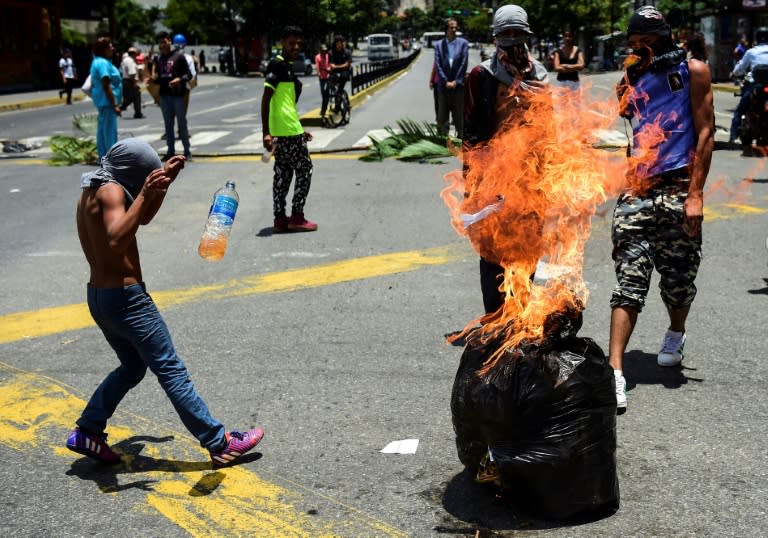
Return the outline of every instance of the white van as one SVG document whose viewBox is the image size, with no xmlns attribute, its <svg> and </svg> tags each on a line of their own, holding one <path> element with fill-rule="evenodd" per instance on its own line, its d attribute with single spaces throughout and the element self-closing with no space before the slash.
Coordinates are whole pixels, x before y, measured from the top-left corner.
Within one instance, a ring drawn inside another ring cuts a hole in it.
<svg viewBox="0 0 768 538">
<path fill-rule="evenodd" d="M 426 32 L 422 35 L 421 40 L 423 46 L 427 48 L 433 48 L 435 43 L 445 37 L 445 31 L 435 31 L 433 32 Z"/>
<path fill-rule="evenodd" d="M 397 59 L 399 56 L 399 49 L 397 41 L 393 35 L 389 34 L 372 34 L 367 36 L 368 50 L 368 57 L 369 61 L 380 61 Z"/>
</svg>

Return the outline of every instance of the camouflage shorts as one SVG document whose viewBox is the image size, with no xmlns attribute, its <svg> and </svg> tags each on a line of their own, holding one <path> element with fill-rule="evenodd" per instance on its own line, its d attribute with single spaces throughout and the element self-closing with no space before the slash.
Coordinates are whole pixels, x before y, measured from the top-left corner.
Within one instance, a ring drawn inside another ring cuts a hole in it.
<svg viewBox="0 0 768 538">
<path fill-rule="evenodd" d="M 694 283 L 701 259 L 701 237 L 690 238 L 683 230 L 684 202 L 687 196 L 687 182 L 683 189 L 676 185 L 666 185 L 653 188 L 644 196 L 624 194 L 619 197 L 614 213 L 612 227 L 613 257 L 618 284 L 612 294 L 610 303 L 612 308 L 619 306 L 630 307 L 640 311 L 644 306 L 654 268 L 658 271 L 660 278 L 659 286 L 662 299 L 667 306 L 675 309 L 689 306 L 693 301 L 697 291 Z"/>
</svg>

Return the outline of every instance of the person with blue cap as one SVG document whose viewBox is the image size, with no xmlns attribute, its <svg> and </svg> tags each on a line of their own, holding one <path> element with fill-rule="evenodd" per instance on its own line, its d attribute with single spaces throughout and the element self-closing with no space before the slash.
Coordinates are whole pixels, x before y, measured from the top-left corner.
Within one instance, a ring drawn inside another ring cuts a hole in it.
<svg viewBox="0 0 768 538">
<path fill-rule="evenodd" d="M 179 35 L 177 35 L 177 43 L 173 46 L 171 36 L 166 32 L 160 32 L 157 36 L 157 43 L 161 54 L 155 58 L 153 68 L 154 82 L 159 84 L 160 105 L 164 122 L 167 150 L 163 160 L 171 159 L 176 153 L 174 124 L 178 121 L 178 131 L 187 161 L 191 160 L 191 156 L 185 99 L 189 91 L 188 84 L 193 79 L 193 75 L 180 44 Z"/>
<path fill-rule="evenodd" d="M 154 148 L 140 138 L 128 138 L 119 141 L 111 147 L 96 170 L 83 174 L 76 214 L 77 228 L 82 249 L 90 268 L 90 276 L 87 287 L 87 303 L 92 317 L 117 356 L 120 365 L 105 378 L 91 397 L 65 442 L 68 449 L 106 464 L 118 464 L 122 458 L 107 443 L 106 425 L 125 395 L 143 379 L 148 368 L 155 375 L 188 431 L 209 451 L 213 467 L 228 465 L 257 445 L 265 434 L 259 427 L 245 431 L 226 431 L 223 425 L 211 416 L 207 405 L 195 389 L 186 367 L 176 352 L 167 326 L 144 285 L 136 236 L 139 226 L 149 224 L 160 209 L 169 188 L 184 167 L 185 159 L 181 156 L 170 157 L 163 166 Z"/>
</svg>

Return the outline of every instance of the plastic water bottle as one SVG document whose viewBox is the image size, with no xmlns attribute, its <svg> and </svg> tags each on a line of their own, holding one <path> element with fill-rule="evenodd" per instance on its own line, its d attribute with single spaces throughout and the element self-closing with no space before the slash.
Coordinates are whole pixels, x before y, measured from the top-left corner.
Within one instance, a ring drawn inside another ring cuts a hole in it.
<svg viewBox="0 0 768 538">
<path fill-rule="evenodd" d="M 226 251 L 229 237 L 239 203 L 239 197 L 235 189 L 235 182 L 227 181 L 226 185 L 215 192 L 213 200 L 205 227 L 199 243 L 198 252 L 201 257 L 209 261 L 218 261 L 222 259 Z"/>
</svg>

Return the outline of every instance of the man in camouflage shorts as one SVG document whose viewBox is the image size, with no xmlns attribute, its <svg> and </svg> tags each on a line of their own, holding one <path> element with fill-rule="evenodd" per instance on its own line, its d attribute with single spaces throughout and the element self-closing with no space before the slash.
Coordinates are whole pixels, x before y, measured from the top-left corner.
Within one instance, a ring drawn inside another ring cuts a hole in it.
<svg viewBox="0 0 768 538">
<path fill-rule="evenodd" d="M 652 6 L 643 6 L 632 15 L 627 28 L 628 44 L 632 50 L 623 79 L 617 87 L 621 115 L 631 122 L 633 130 L 633 158 L 628 191 L 619 197 L 614 213 L 612 231 L 613 255 L 618 284 L 612 293 L 609 359 L 615 375 L 618 414 L 626 412 L 626 382 L 622 370 L 623 356 L 648 292 L 654 266 L 660 275 L 661 296 L 671 320 L 656 361 L 661 366 L 678 366 L 683 358 L 686 318 L 696 293 L 694 282 L 701 258 L 701 225 L 703 217 L 703 188 L 712 160 L 714 118 L 710 71 L 706 64 L 695 59 L 686 60 L 684 51 L 674 45 L 670 28 L 659 11 Z"/>
</svg>

